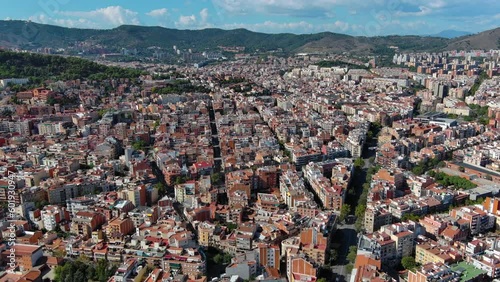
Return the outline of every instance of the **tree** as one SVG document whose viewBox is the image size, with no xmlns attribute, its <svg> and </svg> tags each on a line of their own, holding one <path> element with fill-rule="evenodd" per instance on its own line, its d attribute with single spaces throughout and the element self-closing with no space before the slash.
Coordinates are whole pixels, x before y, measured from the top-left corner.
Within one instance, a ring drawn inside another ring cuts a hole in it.
<svg viewBox="0 0 500 282">
<path fill-rule="evenodd" d="M 13 95 L 12 97 L 11 95 L 10 101 L 11 103 L 16 104 L 20 104 L 20 102 L 18 98 L 17 99 L 17 95 Z"/>
<path fill-rule="evenodd" d="M 56 99 L 53 97 L 48 97 L 46 101 L 47 106 L 48 105 L 52 105 L 52 107 L 55 103 L 56 105 Z"/>
<path fill-rule="evenodd" d="M 330 252 L 330 263 L 332 264 L 337 261 L 338 257 L 338 251 L 335 249 L 331 249 Z"/>
<path fill-rule="evenodd" d="M 101 119 L 108 111 L 108 109 L 102 109 L 98 110 L 98 117 Z"/>
<path fill-rule="evenodd" d="M 115 267 L 109 268 L 108 261 L 100 260 L 95 264 L 89 261 L 87 262 L 78 259 L 75 261 L 68 261 L 62 266 L 58 266 L 55 270 L 55 275 L 54 280 L 58 282 L 65 282 L 67 281 L 72 282 L 95 281 L 105 282 L 115 273 L 116 269 Z"/>
<path fill-rule="evenodd" d="M 154 185 L 154 188 L 158 190 L 158 194 L 162 196 L 166 193 L 166 188 L 164 184 L 160 182 L 159 182 Z"/>
<path fill-rule="evenodd" d="M 222 179 L 220 173 L 215 172 L 215 174 L 214 172 L 211 176 L 211 180 L 212 184 L 219 184 L 219 183 L 221 180 Z"/>
<path fill-rule="evenodd" d="M 62 275 L 61 277 L 63 268 L 62 266 L 57 266 L 54 272 L 54 281 L 61 281 L 62 279 Z"/>
<path fill-rule="evenodd" d="M 35 207 L 38 209 L 43 209 L 44 206 L 49 205 L 49 202 L 48 202 L 44 200 L 40 201 L 36 201 L 35 203 Z"/>
<path fill-rule="evenodd" d="M 412 171 L 415 175 L 422 175 L 424 173 L 424 169 L 420 166 L 417 166 L 413 168 Z"/>
<path fill-rule="evenodd" d="M 327 279 L 325 278 L 321 278 L 316 281 L 318 282 L 327 282 Z"/>
<path fill-rule="evenodd" d="M 366 206 L 362 204 L 357 206 L 356 205 L 355 212 L 355 216 L 358 218 L 363 217 L 365 213 L 366 207 Z"/>
<path fill-rule="evenodd" d="M 3 117 L 10 117 L 14 114 L 13 113 L 10 109 L 6 108 L 0 113 L 0 115 Z"/>
<path fill-rule="evenodd" d="M 374 165 L 376 166 L 372 166 L 368 169 L 367 174 L 368 172 L 367 178 L 367 182 L 370 182 L 371 180 L 372 175 L 377 173 L 381 168 L 381 166 L 379 165 Z"/>
<path fill-rule="evenodd" d="M 415 259 L 413 257 L 409 256 L 405 257 L 403 257 L 401 262 L 403 267 L 407 270 L 413 270 L 415 269 L 417 265 Z"/>
<path fill-rule="evenodd" d="M 453 176 L 448 175 L 443 172 L 435 172 L 428 174 L 435 178 L 436 181 L 444 186 L 454 186 L 455 189 L 471 189 L 477 187 L 477 185 L 470 181 L 462 177 L 453 175 Z"/>
<path fill-rule="evenodd" d="M 174 183 L 176 184 L 174 185 L 177 185 L 185 183 L 187 181 L 186 177 L 182 176 L 177 176 L 175 179 Z"/>
<path fill-rule="evenodd" d="M 364 217 L 360 217 L 362 218 L 357 218 L 356 222 L 355 223 L 355 229 L 357 233 L 358 231 L 358 233 L 362 231 L 364 227 Z"/>
<path fill-rule="evenodd" d="M 142 140 L 137 140 L 139 141 L 134 141 L 132 144 L 133 149 L 137 151 L 142 151 L 144 150 L 146 146 L 146 142 L 145 142 Z"/>
<path fill-rule="evenodd" d="M 354 263 L 356 259 L 357 255 L 357 247 L 355 246 L 351 246 L 349 247 L 349 251 L 347 257 L 347 258 L 350 263 Z"/>
<path fill-rule="evenodd" d="M 109 262 L 103 259 L 101 259 L 97 261 L 95 276 L 95 280 L 104 281 L 106 281 L 110 272 L 109 267 Z"/>
<path fill-rule="evenodd" d="M 409 220 L 414 221 L 418 221 L 420 218 L 421 217 L 412 213 L 407 213 L 402 216 L 401 221 L 407 221 Z"/>
<path fill-rule="evenodd" d="M 351 211 L 351 209 L 350 205 L 346 204 L 344 204 L 341 209 L 339 219 L 340 222 L 344 221 Z"/>
<path fill-rule="evenodd" d="M 73 281 L 78 282 L 83 282 L 87 281 L 87 280 L 83 272 L 79 269 L 80 270 L 77 270 L 73 277 Z"/>
<path fill-rule="evenodd" d="M 228 228 L 230 232 L 231 232 L 237 228 L 238 228 L 237 224 L 233 223 L 227 223 L 226 227 Z"/>
<path fill-rule="evenodd" d="M 225 264 L 229 264 L 231 261 L 232 257 L 233 256 L 227 253 L 224 253 L 223 258 L 223 263 Z"/>
<path fill-rule="evenodd" d="M 351 273 L 354 267 L 355 266 L 351 263 L 350 262 L 347 266 L 346 264 L 346 271 L 349 273 Z"/>
<path fill-rule="evenodd" d="M 373 138 L 373 132 L 372 131 L 368 131 L 367 134 L 367 139 L 370 140 Z"/>
<path fill-rule="evenodd" d="M 89 257 L 84 254 L 80 254 L 78 258 L 77 257 L 76 261 L 84 264 L 86 263 L 90 263 L 90 261 L 91 261 Z"/>
<path fill-rule="evenodd" d="M 0 51 L 0 77 L 28 77 L 31 84 L 39 84 L 41 81 L 49 79 L 60 80 L 69 80 L 87 78 L 91 80 L 100 80 L 112 78 L 138 78 L 144 71 L 133 69 L 128 69 L 116 67 L 110 67 L 83 59 L 72 57 L 68 58 L 57 56 L 52 56 L 4 51 Z"/>
<path fill-rule="evenodd" d="M 64 258 L 66 256 L 66 252 L 63 250 L 59 249 L 55 249 L 53 252 L 53 256 L 59 258 Z"/>
<path fill-rule="evenodd" d="M 221 265 L 223 261 L 223 256 L 220 254 L 216 254 L 213 258 L 213 260 L 216 264 Z"/>
<path fill-rule="evenodd" d="M 230 254 L 226 253 L 218 253 L 213 257 L 213 261 L 217 264 L 229 264 L 231 262 L 232 256 Z"/>
<path fill-rule="evenodd" d="M 465 172 L 465 167 L 461 166 L 457 169 L 461 172 Z"/>
<path fill-rule="evenodd" d="M 354 165 L 356 168 L 360 169 L 364 167 L 365 163 L 363 159 L 361 158 L 359 158 L 355 160 Z"/>
</svg>

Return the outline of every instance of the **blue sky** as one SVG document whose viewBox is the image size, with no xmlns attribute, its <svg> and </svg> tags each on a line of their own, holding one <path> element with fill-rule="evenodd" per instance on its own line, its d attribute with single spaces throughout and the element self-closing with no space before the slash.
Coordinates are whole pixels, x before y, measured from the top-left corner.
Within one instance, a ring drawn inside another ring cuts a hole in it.
<svg viewBox="0 0 500 282">
<path fill-rule="evenodd" d="M 449 29 L 473 32 L 478 32 L 498 27 L 500 22 L 500 0 L 311 0 L 138 0 L 117 1 L 113 0 L 18 0 L 11 1 L 0 10 L 0 19 L 20 19 L 43 23 L 70 27 L 93 28 L 111 28 L 124 24 L 144 25 L 183 29 L 198 29 L 214 27 L 226 29 L 242 28 L 269 33 L 313 33 L 327 31 L 357 35 L 373 36 L 392 34 L 432 34 Z"/>
</svg>

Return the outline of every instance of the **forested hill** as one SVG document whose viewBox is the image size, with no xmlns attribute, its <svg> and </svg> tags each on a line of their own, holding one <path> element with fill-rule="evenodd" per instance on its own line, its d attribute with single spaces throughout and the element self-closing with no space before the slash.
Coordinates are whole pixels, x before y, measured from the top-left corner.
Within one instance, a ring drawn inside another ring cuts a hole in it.
<svg viewBox="0 0 500 282">
<path fill-rule="evenodd" d="M 72 57 L 53 56 L 27 53 L 23 53 L 4 51 L 0 50 L 0 79 L 5 78 L 29 78 L 33 81 L 39 81 L 51 79 L 56 80 L 88 79 L 97 80 L 109 78 L 136 78 L 141 75 L 141 71 L 134 69 L 107 66 L 83 59 Z"/>
<path fill-rule="evenodd" d="M 313 34 L 269 34 L 254 32 L 243 29 L 228 30 L 216 29 L 190 30 L 181 30 L 158 27 L 151 27 L 124 25 L 113 29 L 101 30 L 66 28 L 57 26 L 40 24 L 31 22 L 10 20 L 11 21 L 0 21 L 0 46 L 7 48 L 21 48 L 27 50 L 46 47 L 55 48 L 77 47 L 81 45 L 92 46 L 108 51 L 118 51 L 122 48 L 132 48 L 145 49 L 151 47 L 158 47 L 170 49 L 175 45 L 182 49 L 192 48 L 197 51 L 217 48 L 219 46 L 240 46 L 251 52 L 256 50 L 267 51 L 280 49 L 286 52 L 331 52 L 338 53 L 345 52 L 371 54 L 383 51 L 390 46 L 396 46 L 403 51 L 434 51 L 447 50 L 457 47 L 466 47 L 470 49 L 498 49 L 500 28 L 479 34 L 452 39 L 424 36 L 392 36 L 358 37 L 328 32 Z"/>
</svg>

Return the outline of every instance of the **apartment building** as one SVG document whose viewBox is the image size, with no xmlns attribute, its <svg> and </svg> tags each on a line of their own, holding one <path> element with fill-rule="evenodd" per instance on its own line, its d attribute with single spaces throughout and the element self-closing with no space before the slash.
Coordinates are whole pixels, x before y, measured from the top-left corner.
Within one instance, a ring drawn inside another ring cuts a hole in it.
<svg viewBox="0 0 500 282">
<path fill-rule="evenodd" d="M 449 246 L 443 246 L 436 242 L 431 240 L 426 241 L 428 242 L 417 243 L 415 250 L 415 261 L 423 265 L 430 263 L 434 263 L 451 264 L 462 260 L 462 255 L 456 250 Z"/>
<path fill-rule="evenodd" d="M 106 225 L 104 226 L 103 227 L 108 238 L 123 238 L 123 236 L 130 235 L 134 230 L 134 225 L 133 221 L 124 214 L 123 214 L 119 217 L 117 217 L 108 221 Z"/>
<path fill-rule="evenodd" d="M 19 267 L 20 271 L 26 271 L 30 270 L 37 265 L 40 259 L 43 255 L 43 246 L 24 244 L 19 244 L 19 243 L 15 245 L 15 262 Z M 9 256 L 11 252 L 10 250 L 4 250 L 2 253 L 2 257 L 3 261 L 9 261 L 8 255 Z"/>
<path fill-rule="evenodd" d="M 453 219 L 457 220 L 459 219 L 468 223 L 470 230 L 471 235 L 475 235 L 486 232 L 494 227 L 496 222 L 496 217 L 492 214 L 484 210 L 482 206 L 469 206 L 465 207 L 459 207 L 451 210 L 450 215 Z"/>
<path fill-rule="evenodd" d="M 302 252 L 308 256 L 312 260 L 318 264 L 325 264 L 326 260 L 326 253 L 328 245 L 328 237 L 324 236 L 322 232 L 321 232 L 315 227 L 309 227 L 301 231 L 299 236 L 300 240 L 300 244 Z"/>
<path fill-rule="evenodd" d="M 301 255 L 291 252 L 287 258 L 287 277 L 289 282 L 305 282 L 316 281 L 318 273 L 318 269 L 317 265 L 309 260 L 303 255 Z"/>
<path fill-rule="evenodd" d="M 410 270 L 408 273 L 408 282 L 420 282 L 443 281 L 461 281 L 459 272 L 454 272 L 451 267 L 445 264 L 439 262 L 435 263 L 431 262 L 423 265 L 415 270 Z"/>
<path fill-rule="evenodd" d="M 91 237 L 93 231 L 95 231 L 102 226 L 105 222 L 105 216 L 101 213 L 92 212 L 88 211 L 81 211 L 76 213 L 76 215 L 72 218 L 71 227 L 71 232 L 75 234 L 79 235 L 87 239 Z"/>
<path fill-rule="evenodd" d="M 279 271 L 280 269 L 280 249 L 279 245 L 268 244 L 264 243 L 259 243 L 258 245 L 257 243 L 258 252 L 258 256 L 260 265 L 264 267 L 268 267 L 276 269 Z"/>
<path fill-rule="evenodd" d="M 382 227 L 380 231 L 385 233 L 389 235 L 392 241 L 394 241 L 396 250 L 396 255 L 399 259 L 407 256 L 411 256 L 413 254 L 414 244 L 414 239 L 416 238 L 416 234 L 406 226 L 402 224 L 393 224 L 391 225 L 387 225 Z"/>
<path fill-rule="evenodd" d="M 397 257 L 397 253 L 396 242 L 392 240 L 390 235 L 379 231 L 370 234 L 366 234 L 361 237 L 359 245 L 359 249 L 371 252 L 375 257 L 377 259 L 381 261 L 383 265 L 395 265 L 398 261 Z"/>
<path fill-rule="evenodd" d="M 50 205 L 49 206 L 45 206 L 41 212 L 41 219 L 43 223 L 44 228 L 49 231 L 51 231 L 55 230 L 57 226 L 61 221 L 70 219 L 68 210 L 66 212 L 66 208 L 62 208 L 58 206 Z"/>
<path fill-rule="evenodd" d="M 366 228 L 367 233 L 372 233 L 380 229 L 381 226 L 387 225 L 392 223 L 393 222 L 393 218 L 392 214 L 385 209 L 377 207 L 368 207 L 365 211 L 364 224 L 365 230 Z"/>
<path fill-rule="evenodd" d="M 482 270 L 486 271 L 487 275 L 491 278 L 500 278 L 500 255 L 497 253 L 487 253 L 483 255 L 476 257 L 472 257 L 471 260 L 472 264 L 476 267 Z"/>
<path fill-rule="evenodd" d="M 324 176 L 323 168 L 317 164 L 313 163 L 310 163 L 305 166 L 304 171 L 304 176 L 308 181 L 311 187 L 319 198 L 322 204 L 325 209 L 337 210 L 339 211 L 342 207 L 346 190 L 345 187 L 338 185 L 332 185 L 331 181 Z"/>
</svg>

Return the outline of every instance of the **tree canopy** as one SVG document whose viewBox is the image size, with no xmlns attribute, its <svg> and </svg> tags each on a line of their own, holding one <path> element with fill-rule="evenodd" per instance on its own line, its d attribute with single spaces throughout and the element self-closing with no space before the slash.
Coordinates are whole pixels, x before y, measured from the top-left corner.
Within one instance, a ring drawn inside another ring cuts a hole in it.
<svg viewBox="0 0 500 282">
<path fill-rule="evenodd" d="M 465 178 L 458 176 L 454 176 L 448 175 L 443 172 L 438 172 L 430 171 L 429 174 L 430 176 L 435 178 L 436 181 L 444 186 L 454 186 L 455 189 L 471 189 L 477 187 L 477 185 Z"/>
<path fill-rule="evenodd" d="M 414 270 L 417 266 L 417 264 L 414 258 L 410 256 L 406 256 L 408 257 L 403 257 L 401 263 L 403 267 L 407 270 Z"/>
<path fill-rule="evenodd" d="M 107 281 L 116 271 L 116 266 L 111 267 L 108 261 L 102 259 L 97 261 L 98 262 L 94 264 L 84 261 L 83 259 L 79 259 L 76 261 L 70 261 L 66 262 L 63 266 L 58 266 L 55 270 L 55 282 L 61 282 L 70 281 L 77 282 L 98 281 L 103 282 Z"/>
<path fill-rule="evenodd" d="M 347 257 L 347 258 L 349 262 L 354 263 L 356 259 L 357 255 L 357 247 L 355 246 L 351 246 L 349 247 L 349 251 Z"/>
<path fill-rule="evenodd" d="M 357 158 L 354 162 L 354 166 L 359 169 L 363 168 L 365 164 L 364 160 L 361 158 Z"/>
<path fill-rule="evenodd" d="M 340 212 L 339 220 L 340 222 L 344 221 L 351 211 L 351 206 L 347 204 L 343 204 L 345 205 L 342 205 Z"/>
<path fill-rule="evenodd" d="M 162 94 L 166 95 L 167 94 L 179 94 L 193 92 L 205 93 L 209 93 L 210 91 L 208 88 L 201 86 L 194 85 L 190 82 L 186 80 L 175 80 L 175 81 L 168 83 L 165 87 L 159 88 L 153 87 L 152 90 L 153 93 Z"/>
<path fill-rule="evenodd" d="M 31 83 L 38 84 L 45 80 L 51 79 L 58 80 L 67 80 L 82 79 L 99 80 L 119 78 L 138 78 L 142 73 L 142 71 L 128 68 L 112 67 L 103 65 L 87 60 L 75 57 L 69 57 L 55 56 L 27 53 L 21 53 L 4 51 L 0 51 L 0 78 L 29 78 Z"/>
</svg>

